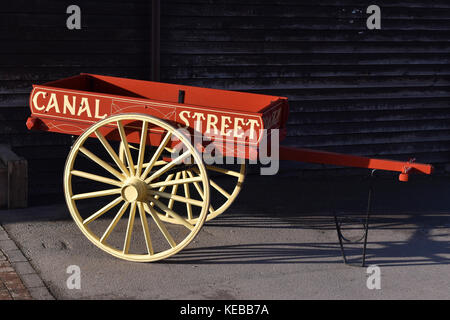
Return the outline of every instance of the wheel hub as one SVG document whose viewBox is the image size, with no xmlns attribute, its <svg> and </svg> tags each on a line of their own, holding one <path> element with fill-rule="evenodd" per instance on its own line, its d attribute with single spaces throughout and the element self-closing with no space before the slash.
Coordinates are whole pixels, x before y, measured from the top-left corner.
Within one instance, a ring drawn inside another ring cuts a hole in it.
<svg viewBox="0 0 450 320">
<path fill-rule="evenodd" d="M 128 180 L 127 180 L 122 188 L 121 192 L 123 199 L 124 199 L 128 202 L 141 201 L 145 201 L 147 198 L 147 187 L 146 183 L 142 180 L 137 178 L 132 178 Z"/>
</svg>

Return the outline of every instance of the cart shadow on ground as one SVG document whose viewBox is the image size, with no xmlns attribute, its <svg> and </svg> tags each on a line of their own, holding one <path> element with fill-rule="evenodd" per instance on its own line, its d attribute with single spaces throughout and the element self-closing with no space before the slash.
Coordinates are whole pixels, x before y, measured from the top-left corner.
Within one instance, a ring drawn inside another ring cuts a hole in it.
<svg viewBox="0 0 450 320">
<path fill-rule="evenodd" d="M 246 229 L 261 229 L 261 232 L 280 234 L 290 231 L 289 241 L 267 237 L 267 242 L 255 242 L 231 244 L 220 246 L 188 247 L 171 259 L 169 263 L 190 264 L 313 264 L 321 263 L 332 264 L 343 264 L 340 248 L 330 202 L 329 184 L 322 181 L 304 181 L 300 183 L 298 179 L 277 178 L 276 183 L 268 185 L 263 183 L 260 176 L 249 180 L 236 204 L 220 217 L 207 223 L 205 228 L 228 228 L 239 243 L 239 232 L 246 232 Z M 366 265 L 401 266 L 450 264 L 450 212 L 449 199 L 450 185 L 448 177 L 418 179 L 406 185 L 388 177 L 377 181 L 374 185 L 375 194 L 368 236 Z M 344 178 L 333 181 L 337 202 L 335 206 L 339 219 L 350 216 L 350 222 L 343 231 L 357 239 L 362 231 L 362 225 L 359 221 L 364 218 L 367 198 L 367 182 L 361 183 L 361 178 L 349 179 Z M 345 251 L 349 263 L 359 264 L 362 251 L 362 243 L 344 243 Z M 342 213 L 339 209 L 350 210 Z"/>
<path fill-rule="evenodd" d="M 185 249 L 167 262 L 175 264 L 316 264 L 320 263 L 331 264 L 343 264 L 341 253 L 332 216 L 324 217 L 323 219 L 309 218 L 298 218 L 295 223 L 293 219 L 273 224 L 274 220 L 268 217 L 266 222 L 270 222 L 270 228 L 274 233 L 281 229 L 294 229 L 299 232 L 303 230 L 314 230 L 332 241 L 285 242 L 245 243 L 231 245 L 198 247 Z M 396 217 L 373 217 L 372 226 L 369 232 L 367 247 L 366 265 L 395 266 L 440 265 L 450 264 L 450 215 L 436 214 L 429 214 L 422 216 L 404 217 L 400 219 Z M 361 264 L 362 242 L 356 243 L 344 243 L 346 255 L 350 264 Z M 245 232 L 245 217 L 237 217 L 223 218 L 224 223 L 214 224 L 215 227 L 230 228 L 241 228 L 239 232 Z M 379 233 L 393 232 L 410 233 L 407 240 L 386 241 L 375 239 L 380 237 Z M 248 228 L 263 228 L 267 231 L 267 226 L 263 226 L 265 217 L 257 217 L 262 225 L 255 225 L 253 220 L 249 220 Z M 362 232 L 360 225 L 350 232 Z"/>
</svg>

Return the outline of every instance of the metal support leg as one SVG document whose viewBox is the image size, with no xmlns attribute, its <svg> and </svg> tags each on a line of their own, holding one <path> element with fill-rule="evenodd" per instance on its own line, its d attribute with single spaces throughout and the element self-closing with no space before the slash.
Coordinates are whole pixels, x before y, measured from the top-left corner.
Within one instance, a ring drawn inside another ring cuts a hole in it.
<svg viewBox="0 0 450 320">
<path fill-rule="evenodd" d="M 365 265 L 366 254 L 368 234 L 369 228 L 369 221 L 372 207 L 373 189 L 373 184 L 374 174 L 376 170 L 372 170 L 369 179 L 369 185 L 366 215 L 363 225 L 364 232 L 361 238 L 356 240 L 352 240 L 348 239 L 343 235 L 340 222 L 337 213 L 336 208 L 336 204 L 333 190 L 331 185 L 330 188 L 333 208 L 333 212 L 336 229 L 340 247 L 344 263 L 348 265 L 355 265 L 348 262 L 345 252 L 344 245 L 344 241 L 350 243 L 354 243 L 358 242 L 363 241 L 362 258 L 362 262 L 360 266 L 364 267 Z"/>
</svg>

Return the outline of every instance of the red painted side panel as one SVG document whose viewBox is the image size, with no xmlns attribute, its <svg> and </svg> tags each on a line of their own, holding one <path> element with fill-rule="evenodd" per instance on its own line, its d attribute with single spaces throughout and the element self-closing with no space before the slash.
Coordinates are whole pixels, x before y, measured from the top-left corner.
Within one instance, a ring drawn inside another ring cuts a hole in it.
<svg viewBox="0 0 450 320">
<path fill-rule="evenodd" d="M 242 155 L 242 148 L 223 148 L 223 152 L 228 156 L 254 158 L 264 129 L 282 129 L 281 139 L 284 137 L 288 106 L 286 98 L 211 89 L 183 86 L 145 81 L 89 75 L 81 75 L 41 85 L 35 85 L 30 96 L 30 106 L 32 117 L 27 123 L 30 129 L 56 132 L 74 135 L 79 135 L 94 123 L 109 116 L 124 113 L 144 113 L 166 121 L 178 128 L 186 128 L 192 133 L 199 132 L 206 137 L 211 137 L 217 144 L 234 143 L 245 147 Z M 179 89 L 185 91 L 185 103 L 177 103 Z M 155 136 L 150 143 L 158 143 L 159 132 L 149 130 Z M 137 142 L 138 136 L 130 133 L 129 142 Z M 189 104 L 189 102 L 198 102 L 202 105 Z M 244 108 L 248 103 L 248 109 Z"/>
</svg>

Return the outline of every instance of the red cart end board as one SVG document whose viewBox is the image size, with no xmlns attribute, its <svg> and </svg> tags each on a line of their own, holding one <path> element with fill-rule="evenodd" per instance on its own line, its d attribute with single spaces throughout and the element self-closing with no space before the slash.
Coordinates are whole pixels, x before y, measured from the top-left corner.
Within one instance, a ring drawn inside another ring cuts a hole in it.
<svg viewBox="0 0 450 320">
<path fill-rule="evenodd" d="M 257 150 L 262 137 L 263 129 L 280 129 L 280 139 L 285 138 L 288 113 L 288 99 L 283 97 L 204 88 L 89 74 L 81 74 L 76 76 L 40 85 L 34 85 L 30 98 L 30 106 L 32 114 L 27 123 L 29 129 L 57 132 L 74 135 L 80 135 L 93 124 L 111 115 L 127 113 L 142 113 L 162 119 L 177 128 L 185 128 L 197 131 L 206 137 L 211 137 L 222 145 L 228 142 L 244 146 L 245 154 L 237 154 L 237 147 L 231 152 L 228 147 L 222 150 L 226 156 L 246 158 L 253 158 L 257 156 Z M 149 142 L 152 146 L 159 144 L 157 132 Z"/>
</svg>

